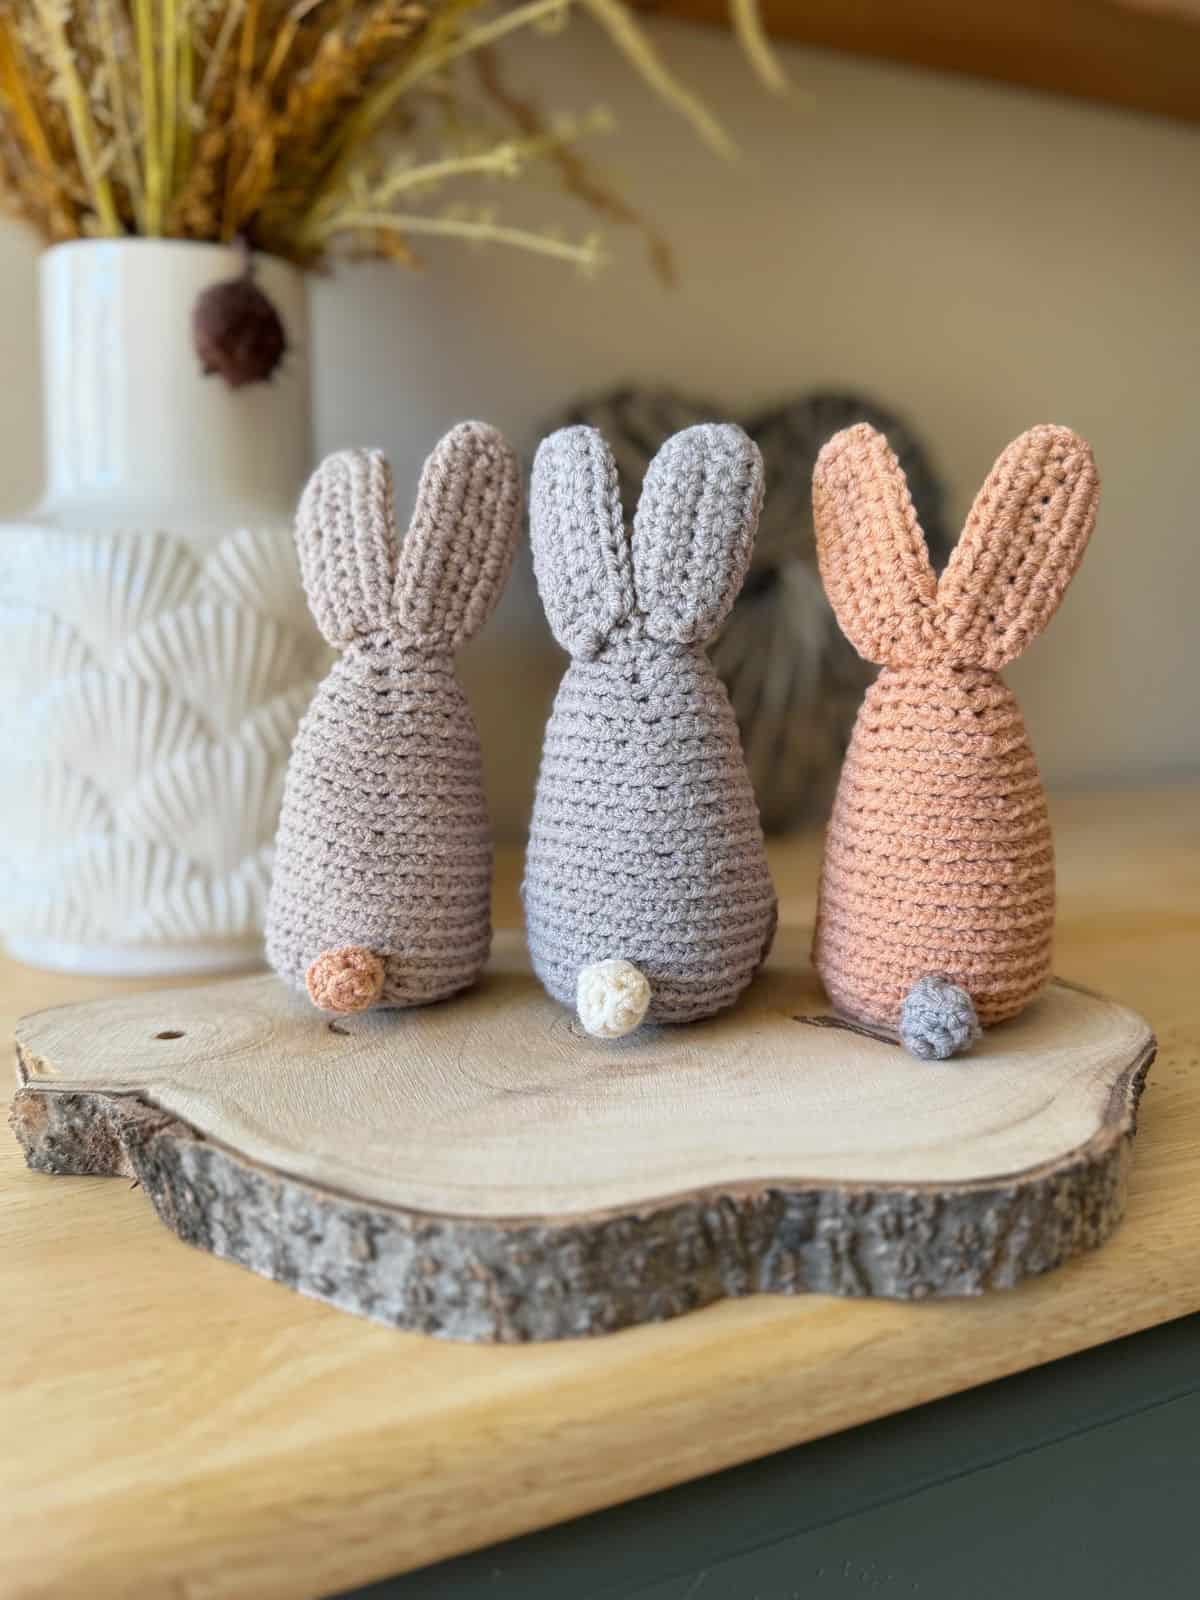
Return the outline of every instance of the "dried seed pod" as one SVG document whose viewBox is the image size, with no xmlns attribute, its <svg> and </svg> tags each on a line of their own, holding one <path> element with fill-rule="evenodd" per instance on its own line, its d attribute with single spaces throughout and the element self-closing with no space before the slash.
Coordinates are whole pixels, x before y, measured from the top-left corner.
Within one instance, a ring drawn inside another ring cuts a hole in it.
<svg viewBox="0 0 1200 1600">
<path fill-rule="evenodd" d="M 197 296 L 192 313 L 193 342 L 205 376 L 219 374 L 232 389 L 258 382 L 271 380 L 287 349 L 286 331 L 273 303 L 247 272 L 212 285 Z"/>
</svg>

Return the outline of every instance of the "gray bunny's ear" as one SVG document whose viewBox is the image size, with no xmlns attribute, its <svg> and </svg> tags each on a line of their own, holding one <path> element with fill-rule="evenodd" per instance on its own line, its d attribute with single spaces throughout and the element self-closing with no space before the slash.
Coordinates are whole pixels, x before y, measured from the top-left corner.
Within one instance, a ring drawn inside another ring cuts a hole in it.
<svg viewBox="0 0 1200 1600">
<path fill-rule="evenodd" d="M 703 424 L 686 429 L 665 442 L 648 468 L 635 518 L 632 555 L 637 602 L 650 636 L 664 642 L 701 643 L 715 635 L 737 596 L 750 561 L 762 497 L 763 471 L 759 449 L 741 428 L 731 424 Z"/>
<path fill-rule="evenodd" d="M 542 442 L 534 462 L 530 507 L 530 529 L 536 579 L 548 621 L 556 639 L 573 657 L 595 657 L 615 626 L 627 619 L 633 610 L 633 584 L 615 465 L 608 447 L 598 431 L 581 425 L 558 430 Z"/>
<path fill-rule="evenodd" d="M 325 639 L 334 646 L 346 646 L 358 637 L 386 628 L 390 622 L 398 542 L 394 519 L 391 475 L 386 457 L 379 451 L 350 449 L 328 456 L 312 474 L 298 507 L 295 535 L 302 576 L 311 611 Z"/>
<path fill-rule="evenodd" d="M 456 646 L 473 636 L 488 618 L 508 579 L 520 523 L 521 493 L 519 468 L 511 448 L 497 430 L 481 422 L 464 422 L 449 430 L 426 460 L 418 487 L 412 522 L 401 548 L 395 591 L 396 624 L 407 638 L 427 644 Z"/>
</svg>

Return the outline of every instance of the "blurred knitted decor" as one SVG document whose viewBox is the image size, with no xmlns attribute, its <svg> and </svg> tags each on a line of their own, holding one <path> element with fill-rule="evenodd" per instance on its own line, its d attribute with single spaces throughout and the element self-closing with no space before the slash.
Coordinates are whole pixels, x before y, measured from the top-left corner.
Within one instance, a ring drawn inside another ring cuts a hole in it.
<svg viewBox="0 0 1200 1600">
<path fill-rule="evenodd" d="M 836 624 L 817 572 L 811 498 L 812 473 L 821 446 L 842 428 L 863 420 L 887 435 L 905 472 L 936 570 L 944 564 L 951 544 L 945 524 L 943 487 L 921 442 L 899 418 L 875 401 L 851 393 L 819 391 L 785 402 L 742 423 L 763 454 L 765 497 L 750 571 L 743 590 L 710 655 L 730 693 L 765 829 L 778 832 L 826 812 L 847 741 L 864 689 L 877 670 L 857 657 Z M 730 409 L 662 389 L 622 388 L 579 402 L 551 421 L 551 427 L 583 423 L 602 432 L 615 458 L 623 506 L 633 507 L 650 461 L 666 439 L 689 426 L 728 415 Z"/>
</svg>

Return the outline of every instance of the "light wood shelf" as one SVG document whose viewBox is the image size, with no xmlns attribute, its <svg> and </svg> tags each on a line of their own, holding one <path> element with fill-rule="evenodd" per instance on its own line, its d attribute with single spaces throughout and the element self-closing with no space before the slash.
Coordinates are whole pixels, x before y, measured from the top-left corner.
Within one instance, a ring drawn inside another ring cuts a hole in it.
<svg viewBox="0 0 1200 1600">
<path fill-rule="evenodd" d="M 1200 1309 L 1200 792 L 1193 789 L 1051 799 L 1059 853 L 1060 907 L 1057 969 L 1062 977 L 1117 997 L 1149 1019 L 1161 1045 L 1142 1104 L 1127 1219 L 1105 1247 L 1013 1292 L 942 1303 L 753 1298 L 600 1339 L 519 1348 L 458 1345 L 376 1327 L 181 1244 L 121 1179 L 55 1178 L 27 1172 L 12 1136 L 0 1137 L 0 1439 L 0 1598 L 204 1595 L 207 1600 L 284 1600 L 329 1593 L 593 1510 L 1012 1373 Z M 0 1025 L 10 1036 L 17 1013 L 135 987 L 36 972 L 9 962 L 0 967 Z M 810 921 L 820 845 L 810 836 L 774 848 L 783 920 Z M 502 858 L 497 897 L 500 922 L 515 923 L 518 860 Z"/>
</svg>

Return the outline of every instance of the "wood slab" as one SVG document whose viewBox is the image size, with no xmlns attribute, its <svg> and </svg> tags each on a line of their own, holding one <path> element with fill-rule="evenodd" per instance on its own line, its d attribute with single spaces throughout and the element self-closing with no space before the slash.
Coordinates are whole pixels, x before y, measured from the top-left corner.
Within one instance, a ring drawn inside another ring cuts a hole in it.
<svg viewBox="0 0 1200 1600">
<path fill-rule="evenodd" d="M 531 978 L 518 935 L 501 935 L 487 981 L 465 998 L 435 1007 L 328 1021 L 269 976 L 62 1007 L 26 1018 L 17 1029 L 19 1089 L 11 1118 L 30 1165 L 41 1172 L 133 1175 L 178 1236 L 328 1302 L 394 1326 L 476 1341 L 542 1340 L 606 1332 L 756 1291 L 924 1298 L 1010 1287 L 1104 1241 L 1122 1216 L 1137 1102 L 1155 1047 L 1148 1025 L 1129 1009 L 1059 982 L 1017 1020 L 990 1032 L 970 1056 L 942 1064 L 915 1061 L 894 1042 L 833 1019 L 805 958 L 806 937 L 785 932 L 768 969 L 736 1010 L 689 1029 L 651 1029 L 616 1044 L 589 1039 Z"/>
</svg>

